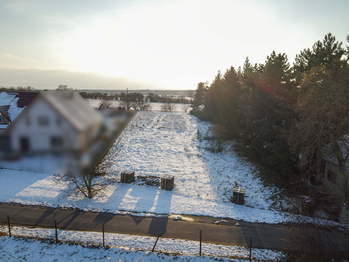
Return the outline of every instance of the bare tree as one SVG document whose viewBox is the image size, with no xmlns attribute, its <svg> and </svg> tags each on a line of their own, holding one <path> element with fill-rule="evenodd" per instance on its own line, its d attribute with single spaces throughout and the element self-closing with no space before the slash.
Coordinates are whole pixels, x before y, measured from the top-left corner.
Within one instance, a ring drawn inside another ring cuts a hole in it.
<svg viewBox="0 0 349 262">
<path fill-rule="evenodd" d="M 183 104 L 182 107 L 183 109 L 186 113 L 190 110 L 191 106 L 190 104 Z"/>
<path fill-rule="evenodd" d="M 131 106 L 134 110 L 141 111 L 147 111 L 151 110 L 151 104 L 147 102 L 143 101 L 145 100 L 139 100 L 141 101 L 136 101 L 130 102 L 130 108 Z"/>
<path fill-rule="evenodd" d="M 164 103 L 161 107 L 161 111 L 170 112 L 174 111 L 174 110 L 176 106 L 175 104 L 171 102 L 171 99 L 167 99 L 166 102 L 167 103 Z"/>
<path fill-rule="evenodd" d="M 108 186 L 113 184 L 117 182 L 116 176 L 107 176 L 105 173 L 105 168 L 98 164 L 89 174 L 85 175 L 74 175 L 70 174 L 60 175 L 55 175 L 54 181 L 59 184 L 64 184 L 68 183 L 68 189 L 64 189 L 68 192 L 67 193 L 75 196 L 81 194 L 85 197 L 90 198 L 90 199 L 98 195 L 103 194 L 103 192 Z"/>
<path fill-rule="evenodd" d="M 61 85 L 63 84 L 59 85 L 59 87 L 55 90 L 60 91 L 67 91 L 68 89 L 68 85 Z"/>
<path fill-rule="evenodd" d="M 106 109 L 111 108 L 111 107 L 113 103 L 111 100 L 105 100 L 105 99 L 101 101 L 99 105 L 99 110 L 104 109 Z"/>
</svg>

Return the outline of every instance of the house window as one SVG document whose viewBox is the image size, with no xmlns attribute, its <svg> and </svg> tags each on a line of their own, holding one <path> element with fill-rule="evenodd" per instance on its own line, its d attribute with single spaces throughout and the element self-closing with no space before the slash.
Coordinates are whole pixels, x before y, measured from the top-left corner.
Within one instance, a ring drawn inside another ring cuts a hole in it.
<svg viewBox="0 0 349 262">
<path fill-rule="evenodd" d="M 331 183 L 336 184 L 336 175 L 337 177 L 336 173 L 330 170 L 328 170 L 328 174 L 327 175 L 328 179 Z"/>
<path fill-rule="evenodd" d="M 51 147 L 55 148 L 60 147 L 64 146 L 63 145 L 63 141 L 62 137 L 51 137 Z"/>
<path fill-rule="evenodd" d="M 49 118 L 45 116 L 40 116 L 38 119 L 38 125 L 41 126 L 48 126 L 49 124 Z"/>
</svg>

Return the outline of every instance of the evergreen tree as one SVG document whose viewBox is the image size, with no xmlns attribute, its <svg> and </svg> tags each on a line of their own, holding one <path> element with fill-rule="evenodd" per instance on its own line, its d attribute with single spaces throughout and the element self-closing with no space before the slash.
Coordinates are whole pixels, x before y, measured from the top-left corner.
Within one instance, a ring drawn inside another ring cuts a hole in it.
<svg viewBox="0 0 349 262">
<path fill-rule="evenodd" d="M 198 85 L 194 95 L 194 99 L 192 105 L 193 105 L 193 109 L 194 108 L 200 107 L 199 106 L 204 104 L 205 99 L 205 95 L 207 90 L 206 84 L 202 82 L 201 81 Z"/>
<path fill-rule="evenodd" d="M 301 89 L 296 109 L 298 117 L 290 132 L 288 141 L 295 153 L 301 156 L 300 161 L 300 165 L 306 178 L 312 181 L 317 181 L 321 183 L 323 176 L 323 159 L 334 159 L 343 173 L 347 173 L 345 167 L 349 160 L 349 143 L 348 139 L 349 121 L 349 66 L 338 61 L 334 61 L 329 68 L 324 65 L 312 69 L 305 74 L 301 85 Z M 344 190 L 349 198 L 348 182 L 344 175 L 342 183 Z"/>
<path fill-rule="evenodd" d="M 217 121 L 222 117 L 220 116 L 222 109 L 220 103 L 220 99 L 222 95 L 222 84 L 223 84 L 221 72 L 219 70 L 214 80 L 207 90 L 204 104 L 205 108 L 205 112 L 210 120 L 214 122 L 215 123 L 219 122 Z"/>
<path fill-rule="evenodd" d="M 342 42 L 338 42 L 335 37 L 329 32 L 324 38 L 322 42 L 318 40 L 312 47 L 312 49 L 308 48 L 300 52 L 300 54 L 296 55 L 295 62 L 293 68 L 294 72 L 294 76 L 296 79 L 298 85 L 300 85 L 302 78 L 302 74 L 310 70 L 315 67 L 321 66 L 325 66 L 326 68 L 330 68 L 333 61 L 337 60 L 341 60 L 346 52 L 344 48 L 342 48 Z"/>
<path fill-rule="evenodd" d="M 295 117 L 292 108 L 293 94 L 289 91 L 292 87 L 289 63 L 285 54 L 277 54 L 273 52 L 267 59 L 265 65 L 256 65 L 253 67 L 248 63 L 245 62 L 243 76 L 244 74 L 244 86 L 245 94 L 241 104 L 243 117 L 245 120 L 245 128 L 242 133 L 242 137 L 246 145 L 248 145 L 255 158 L 269 168 L 279 173 L 282 177 L 286 178 L 293 173 L 296 158 L 291 154 L 286 142 L 284 132 L 290 125 L 291 120 Z"/>
</svg>

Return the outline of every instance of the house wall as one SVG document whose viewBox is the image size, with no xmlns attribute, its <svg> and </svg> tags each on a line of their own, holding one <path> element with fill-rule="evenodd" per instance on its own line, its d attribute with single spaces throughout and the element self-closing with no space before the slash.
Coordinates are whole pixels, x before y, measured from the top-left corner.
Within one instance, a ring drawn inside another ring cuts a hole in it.
<svg viewBox="0 0 349 262">
<path fill-rule="evenodd" d="M 45 151 L 54 149 L 51 144 L 51 137 L 63 137 L 63 146 L 58 150 L 69 149 L 77 150 L 79 147 L 78 141 L 79 139 L 79 135 L 66 120 L 59 115 L 44 99 L 36 99 L 22 116 L 20 114 L 18 121 L 11 131 L 11 138 L 12 150 L 17 151 L 21 151 L 21 146 L 20 141 L 21 137 L 27 137 L 29 140 L 29 145 L 30 151 Z M 48 121 L 47 126 L 39 126 L 39 117 L 47 117 Z M 56 122 L 60 120 L 60 124 Z"/>
<path fill-rule="evenodd" d="M 349 207 L 344 203 L 341 208 L 339 216 L 339 222 L 345 224 L 349 224 Z"/>
<path fill-rule="evenodd" d="M 330 163 L 328 162 L 326 162 L 325 172 L 324 179 L 324 186 L 330 190 L 330 192 L 332 192 L 335 194 L 344 201 L 345 194 L 343 188 L 343 175 L 338 166 Z M 332 182 L 330 176 L 330 171 L 331 171 L 336 174 L 336 176 L 335 183 Z M 344 174 L 347 175 L 348 177 L 348 174 Z"/>
</svg>

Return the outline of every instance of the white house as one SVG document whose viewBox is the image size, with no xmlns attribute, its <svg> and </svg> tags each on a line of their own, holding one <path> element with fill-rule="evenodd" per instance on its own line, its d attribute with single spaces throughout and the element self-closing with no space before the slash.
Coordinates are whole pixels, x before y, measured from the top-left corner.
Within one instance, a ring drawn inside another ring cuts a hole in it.
<svg viewBox="0 0 349 262">
<path fill-rule="evenodd" d="M 85 152 L 93 142 L 101 127 L 102 120 L 102 116 L 90 106 L 85 101 L 77 92 L 69 91 L 44 91 L 39 93 L 36 97 L 13 121 L 5 130 L 1 141 L 7 143 L 2 146 L 9 152 L 13 154 L 25 154 L 53 152 L 53 153 L 70 151 L 81 154 Z"/>
</svg>

